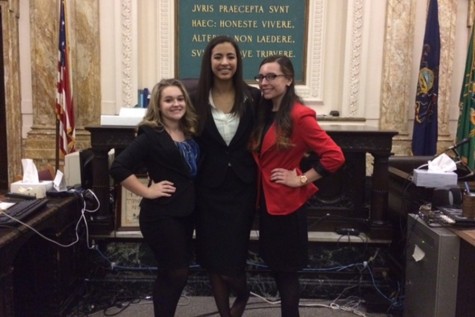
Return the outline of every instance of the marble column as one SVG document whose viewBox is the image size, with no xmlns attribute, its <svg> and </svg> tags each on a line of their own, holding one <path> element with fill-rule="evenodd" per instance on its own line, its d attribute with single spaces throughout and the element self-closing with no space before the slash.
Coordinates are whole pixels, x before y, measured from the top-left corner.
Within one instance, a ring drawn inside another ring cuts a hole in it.
<svg viewBox="0 0 475 317">
<path fill-rule="evenodd" d="M 21 133 L 22 125 L 21 113 L 20 90 L 19 59 L 19 38 L 18 21 L 19 15 L 18 4 L 18 0 L 6 1 L 1 0 L 0 7 L 2 19 L 2 36 L 5 90 L 6 120 L 7 141 L 8 147 L 7 155 L 8 167 L 8 183 L 15 179 L 16 175 L 21 175 L 22 137 Z"/>
<path fill-rule="evenodd" d="M 55 114 L 54 109 L 56 98 L 58 35 L 58 7 L 51 5 L 51 0 L 35 0 L 30 2 L 30 6 L 32 61 L 32 77 L 33 111 L 34 115 L 32 128 L 27 137 L 24 156 L 34 159 L 36 164 L 55 163 Z M 90 137 L 88 132 L 84 130 L 84 126 L 98 124 L 101 112 L 100 105 L 100 56 L 99 33 L 99 2 L 94 0 L 68 0 L 66 9 L 70 55 L 75 119 L 76 125 L 76 148 L 81 149 L 90 147 Z M 64 157 L 60 153 L 60 161 Z"/>
<path fill-rule="evenodd" d="M 439 21 L 441 45 L 440 59 L 439 78 L 438 119 L 438 128 L 439 132 L 438 145 L 438 153 L 442 152 L 450 146 L 453 142 L 453 136 L 450 135 L 449 121 L 450 109 L 450 94 L 452 83 L 454 82 L 453 69 L 454 71 L 453 65 L 455 56 L 454 51 L 456 46 L 455 43 L 456 19 L 457 9 L 457 0 L 443 0 L 439 2 Z"/>
</svg>

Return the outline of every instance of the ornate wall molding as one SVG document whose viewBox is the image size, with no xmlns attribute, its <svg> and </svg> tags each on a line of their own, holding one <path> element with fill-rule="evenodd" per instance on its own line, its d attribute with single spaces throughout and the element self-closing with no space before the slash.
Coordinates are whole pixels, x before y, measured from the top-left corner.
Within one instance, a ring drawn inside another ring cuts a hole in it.
<svg viewBox="0 0 475 317">
<path fill-rule="evenodd" d="M 322 85 L 324 69 L 324 61 L 323 46 L 326 16 L 327 7 L 324 0 L 319 0 L 315 1 L 310 1 L 309 10 L 309 15 L 308 20 L 314 23 L 308 23 L 307 56 L 307 66 L 305 71 L 307 80 L 306 85 L 299 85 L 297 88 L 298 93 L 312 105 L 321 104 L 323 99 L 322 92 Z"/>
<path fill-rule="evenodd" d="M 119 106 L 128 105 L 134 105 L 136 92 L 132 88 L 136 86 L 133 83 L 133 63 L 134 59 L 133 40 L 136 36 L 133 31 L 133 19 L 132 0 L 121 0 L 120 5 L 120 17 L 121 45 L 121 102 Z"/>
<path fill-rule="evenodd" d="M 175 25 L 175 2 L 166 1 L 162 1 L 159 3 L 158 22 L 158 29 L 161 31 L 158 34 L 157 48 L 155 50 L 156 58 L 159 62 L 157 73 L 162 75 L 162 77 L 174 77 L 175 59 L 175 38 L 176 34 L 174 29 Z M 157 83 L 159 78 L 158 77 L 156 81 Z"/>
<path fill-rule="evenodd" d="M 357 0 L 351 2 L 351 7 L 349 11 L 351 15 L 351 23 L 348 32 L 350 35 L 350 50 L 348 54 L 349 58 L 348 76 L 344 77 L 350 79 L 346 85 L 348 93 L 345 104 L 342 106 L 347 108 L 344 116 L 353 117 L 361 116 L 359 101 L 360 96 L 361 76 L 363 37 L 365 17 L 365 0 Z"/>
</svg>

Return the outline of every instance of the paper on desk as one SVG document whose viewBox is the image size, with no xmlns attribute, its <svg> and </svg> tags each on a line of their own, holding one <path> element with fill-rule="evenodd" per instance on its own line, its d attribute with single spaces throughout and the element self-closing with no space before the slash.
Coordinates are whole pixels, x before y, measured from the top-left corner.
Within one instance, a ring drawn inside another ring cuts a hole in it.
<svg viewBox="0 0 475 317">
<path fill-rule="evenodd" d="M 32 159 L 22 159 L 23 175 L 23 182 L 26 183 L 35 184 L 39 183 L 39 177 L 37 169 Z"/>
<path fill-rule="evenodd" d="M 417 245 L 415 245 L 414 250 L 412 255 L 413 259 L 417 262 L 421 261 L 425 256 L 425 252 Z"/>
<path fill-rule="evenodd" d="M 66 191 L 67 189 L 65 178 L 63 173 L 59 170 L 57 170 L 55 178 L 53 182 L 53 186 L 55 189 L 55 190 L 59 192 Z"/>
<path fill-rule="evenodd" d="M 8 202 L 0 202 L 0 210 L 6 210 L 10 207 L 14 205 L 16 203 Z"/>
</svg>

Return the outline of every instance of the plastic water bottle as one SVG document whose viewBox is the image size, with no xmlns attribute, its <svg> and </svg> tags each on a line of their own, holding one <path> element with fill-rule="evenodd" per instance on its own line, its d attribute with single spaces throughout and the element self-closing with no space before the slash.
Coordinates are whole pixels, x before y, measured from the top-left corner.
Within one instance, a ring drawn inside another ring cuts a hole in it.
<svg viewBox="0 0 475 317">
<path fill-rule="evenodd" d="M 143 91 L 142 89 L 138 89 L 138 94 L 137 107 L 142 108 L 143 106 Z"/>
<path fill-rule="evenodd" d="M 148 88 L 144 88 L 142 92 L 142 106 L 143 108 L 147 108 L 148 107 L 149 97 L 149 92 Z"/>
</svg>

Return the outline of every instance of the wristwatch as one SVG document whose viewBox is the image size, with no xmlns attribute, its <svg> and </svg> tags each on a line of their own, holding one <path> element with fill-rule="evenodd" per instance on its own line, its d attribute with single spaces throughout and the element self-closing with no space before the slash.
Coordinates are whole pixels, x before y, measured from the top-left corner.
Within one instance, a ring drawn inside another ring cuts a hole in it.
<svg viewBox="0 0 475 317">
<path fill-rule="evenodd" d="M 302 185 L 306 185 L 308 183 L 308 179 L 306 175 L 300 175 L 299 178 L 300 182 Z"/>
</svg>

